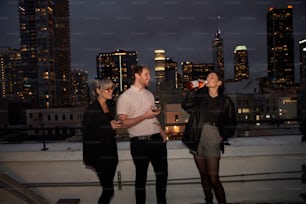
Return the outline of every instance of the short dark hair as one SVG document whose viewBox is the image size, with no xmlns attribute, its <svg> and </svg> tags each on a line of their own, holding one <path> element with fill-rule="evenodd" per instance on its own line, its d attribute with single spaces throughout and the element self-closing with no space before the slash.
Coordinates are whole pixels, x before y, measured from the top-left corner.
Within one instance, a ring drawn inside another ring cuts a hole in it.
<svg viewBox="0 0 306 204">
<path fill-rule="evenodd" d="M 140 75 L 144 69 L 150 69 L 146 66 L 140 65 L 136 65 L 138 66 L 134 67 L 133 72 L 133 80 L 135 80 L 135 74 L 139 74 Z"/>
</svg>

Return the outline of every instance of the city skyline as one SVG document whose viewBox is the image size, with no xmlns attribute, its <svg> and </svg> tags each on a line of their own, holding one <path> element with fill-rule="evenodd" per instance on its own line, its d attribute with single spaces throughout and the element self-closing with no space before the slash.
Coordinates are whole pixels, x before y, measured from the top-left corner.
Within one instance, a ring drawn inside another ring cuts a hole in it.
<svg viewBox="0 0 306 204">
<path fill-rule="evenodd" d="M 178 63 L 189 60 L 195 63 L 212 63 L 212 41 L 216 31 L 220 28 L 222 37 L 224 41 L 225 65 L 225 78 L 233 78 L 234 60 L 233 52 L 236 46 L 245 45 L 248 49 L 249 56 L 250 78 L 267 76 L 266 31 L 266 16 L 269 7 L 280 8 L 285 8 L 288 4 L 293 5 L 295 53 L 295 73 L 299 72 L 298 59 L 298 41 L 306 37 L 306 30 L 305 26 L 306 20 L 306 3 L 302 1 L 250 1 L 246 2 L 238 1 L 214 1 L 210 0 L 186 2 L 180 1 L 157 1 L 153 2 L 145 1 L 78 1 L 70 0 L 70 28 L 72 61 L 71 68 L 80 68 L 88 72 L 89 80 L 96 75 L 96 56 L 101 52 L 111 52 L 117 49 L 123 49 L 127 51 L 134 51 L 138 53 L 139 64 L 145 64 L 154 70 L 154 49 L 166 49 L 166 55 Z M 0 24 L 4 30 L 0 36 L 0 46 L 19 48 L 19 28 L 17 0 L 1 1 Z"/>
</svg>

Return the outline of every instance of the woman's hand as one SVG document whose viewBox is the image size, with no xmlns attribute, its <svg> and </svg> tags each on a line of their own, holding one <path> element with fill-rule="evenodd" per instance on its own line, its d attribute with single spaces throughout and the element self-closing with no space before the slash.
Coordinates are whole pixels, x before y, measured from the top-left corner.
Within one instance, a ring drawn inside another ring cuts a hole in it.
<svg viewBox="0 0 306 204">
<path fill-rule="evenodd" d="M 110 121 L 110 122 L 113 129 L 119 129 L 123 127 L 123 123 L 119 120 L 114 120 Z"/>
</svg>

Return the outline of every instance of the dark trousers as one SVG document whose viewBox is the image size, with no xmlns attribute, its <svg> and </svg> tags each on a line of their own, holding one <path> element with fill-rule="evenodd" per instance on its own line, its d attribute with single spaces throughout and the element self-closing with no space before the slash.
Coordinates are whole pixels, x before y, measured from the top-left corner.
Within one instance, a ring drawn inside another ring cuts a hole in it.
<svg viewBox="0 0 306 204">
<path fill-rule="evenodd" d="M 114 194 L 114 184 L 113 182 L 116 171 L 117 163 L 118 165 L 118 160 L 116 159 L 104 159 L 100 160 L 97 161 L 100 161 L 96 163 L 91 165 L 95 170 L 99 179 L 100 183 L 102 187 L 102 192 L 99 198 L 98 203 L 99 204 L 109 204 Z"/>
<path fill-rule="evenodd" d="M 131 152 L 133 159 L 134 164 L 136 168 L 136 177 L 135 186 L 136 204 L 145 204 L 146 198 L 146 190 L 147 172 L 150 161 L 155 172 L 156 180 L 156 188 L 157 204 L 166 204 L 166 192 L 168 173 L 167 153 L 166 144 L 162 140 L 161 136 L 158 133 L 157 137 L 153 137 L 153 138 L 149 140 L 145 140 L 131 139 Z"/>
</svg>

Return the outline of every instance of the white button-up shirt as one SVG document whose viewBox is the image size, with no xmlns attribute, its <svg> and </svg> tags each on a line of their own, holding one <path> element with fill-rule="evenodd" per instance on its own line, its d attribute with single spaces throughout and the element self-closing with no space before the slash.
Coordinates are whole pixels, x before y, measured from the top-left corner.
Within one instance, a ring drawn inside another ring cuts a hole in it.
<svg viewBox="0 0 306 204">
<path fill-rule="evenodd" d="M 149 90 L 145 89 L 140 89 L 132 85 L 131 87 L 119 96 L 117 103 L 117 114 L 122 114 L 127 115 L 128 118 L 134 118 L 139 116 L 145 113 L 155 102 L 153 94 Z M 140 136 L 149 135 L 155 134 L 161 132 L 156 122 L 158 122 L 156 118 L 152 118 L 150 119 L 146 119 L 128 129 L 129 136 L 132 137 Z"/>
</svg>

